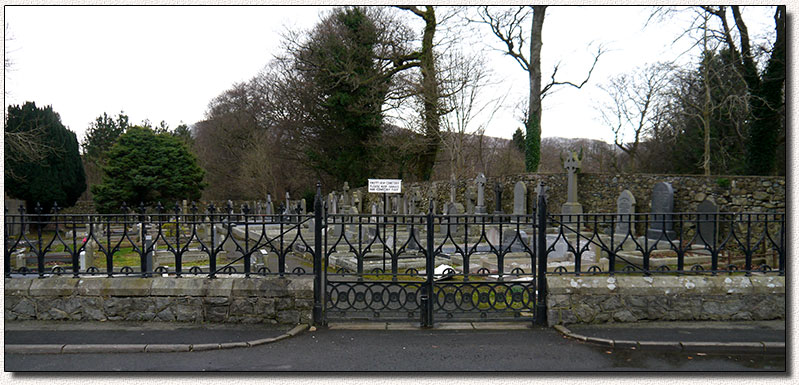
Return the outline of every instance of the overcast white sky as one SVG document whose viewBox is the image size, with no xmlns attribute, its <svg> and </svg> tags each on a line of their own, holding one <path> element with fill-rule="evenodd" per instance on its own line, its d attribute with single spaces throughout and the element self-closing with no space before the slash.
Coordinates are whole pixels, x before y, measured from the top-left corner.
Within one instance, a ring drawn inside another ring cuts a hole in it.
<svg viewBox="0 0 799 385">
<path fill-rule="evenodd" d="M 164 119 L 172 128 L 181 123 L 192 124 L 203 119 L 209 101 L 237 82 L 248 80 L 267 64 L 280 45 L 280 33 L 288 26 L 310 29 L 318 20 L 323 7 L 266 6 L 255 7 L 160 6 L 5 6 L 5 19 L 9 38 L 5 51 L 13 62 L 11 70 L 5 72 L 5 106 L 33 101 L 40 105 L 52 105 L 66 126 L 76 132 L 80 141 L 90 123 L 104 111 L 113 116 L 123 110 L 136 124 L 147 118 L 155 124 Z M 675 59 L 688 43 L 676 47 L 671 43 L 687 24 L 687 20 L 674 20 L 643 28 L 650 11 L 649 7 L 591 6 L 553 6 L 548 9 L 543 31 L 542 71 L 545 83 L 555 63 L 562 61 L 558 80 L 580 81 L 590 66 L 594 47 L 601 43 L 609 50 L 601 59 L 589 84 L 581 90 L 564 88 L 544 100 L 542 131 L 544 137 L 587 137 L 613 142 L 612 131 L 602 125 L 595 108 L 603 97 L 597 86 L 612 76 L 651 62 Z M 487 100 L 508 93 L 505 105 L 488 125 L 487 134 L 509 138 L 520 124 L 515 106 L 529 92 L 526 74 L 512 59 L 488 48 L 497 41 L 484 30 L 476 27 L 468 45 L 485 55 L 501 84 L 485 93 Z M 744 16 L 754 38 L 773 30 L 773 7 L 745 7 Z"/>
</svg>

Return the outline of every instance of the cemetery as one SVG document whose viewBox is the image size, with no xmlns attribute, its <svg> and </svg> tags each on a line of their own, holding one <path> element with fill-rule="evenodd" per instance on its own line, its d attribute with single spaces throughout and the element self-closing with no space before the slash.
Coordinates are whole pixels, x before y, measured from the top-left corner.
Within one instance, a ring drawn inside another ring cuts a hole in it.
<svg viewBox="0 0 799 385">
<path fill-rule="evenodd" d="M 546 304 L 549 323 L 630 321 L 636 319 L 728 319 L 768 319 L 781 316 L 778 308 L 709 315 L 701 309 L 676 315 L 667 309 L 657 314 L 645 309 L 656 297 L 624 298 L 632 287 L 666 287 L 675 304 L 692 300 L 692 295 L 719 296 L 715 291 L 701 292 L 693 287 L 727 287 L 728 293 L 771 292 L 767 304 L 784 296 L 783 276 L 785 263 L 784 214 L 775 211 L 785 205 L 770 195 L 761 206 L 749 206 L 750 212 L 724 212 L 712 195 L 703 193 L 701 202 L 680 202 L 675 199 L 682 187 L 666 181 L 655 182 L 647 195 L 633 195 L 640 186 L 625 185 L 608 212 L 594 212 L 598 204 L 581 204 L 580 161 L 574 152 L 564 163 L 566 192 L 546 184 L 542 177 L 534 187 L 523 178 L 508 186 L 511 195 L 503 198 L 504 183 L 496 180 L 490 196 L 487 177 L 480 173 L 472 180 L 414 184 L 392 193 L 375 194 L 343 185 L 340 190 L 318 197 L 311 214 L 305 199 L 295 200 L 288 195 L 276 206 L 269 194 L 264 201 L 241 203 L 236 210 L 230 200 L 219 210 L 211 204 L 203 210 L 186 200 L 169 209 L 160 206 L 120 215 L 54 214 L 62 225 L 36 226 L 35 216 L 7 215 L 7 279 L 17 280 L 27 276 L 128 277 L 145 280 L 146 294 L 155 292 L 147 277 L 228 278 L 236 286 L 239 279 L 285 279 L 305 286 L 325 275 L 324 294 L 315 291 L 316 302 L 324 295 L 327 318 L 415 318 L 427 284 L 436 287 L 436 319 L 459 319 L 470 312 L 514 320 L 532 320 L 536 302 Z M 234 296 L 219 303 L 226 315 L 214 316 L 206 297 L 196 299 L 195 316 L 175 316 L 177 303 L 152 312 L 152 319 L 229 322 L 266 322 L 263 317 L 232 312 Z M 282 308 L 300 315 L 284 316 L 276 309 L 269 320 L 311 319 L 312 305 Z M 7 316 L 57 318 L 53 312 L 33 316 L 15 299 Z M 628 307 L 604 313 L 604 303 L 617 296 Z M 740 189 L 740 177 L 730 201 L 743 205 L 741 196 L 754 196 Z M 69 315 L 63 317 L 127 318 L 107 312 L 102 315 Z M 242 300 L 248 303 L 285 300 L 258 296 Z M 444 185 L 450 190 L 442 202 L 433 198 Z M 722 299 L 735 302 L 734 309 L 747 309 L 743 299 Z M 99 302 L 115 301 L 120 293 L 112 291 Z M 27 299 L 37 302 L 32 283 Z M 535 288 L 545 277 L 549 289 Z M 693 208 L 693 212 L 677 212 L 674 207 Z M 597 311 L 585 309 L 586 303 L 595 303 Z M 778 178 L 768 185 L 782 186 Z M 314 251 L 323 248 L 324 258 Z M 599 192 L 600 201 L 609 193 Z"/>
</svg>

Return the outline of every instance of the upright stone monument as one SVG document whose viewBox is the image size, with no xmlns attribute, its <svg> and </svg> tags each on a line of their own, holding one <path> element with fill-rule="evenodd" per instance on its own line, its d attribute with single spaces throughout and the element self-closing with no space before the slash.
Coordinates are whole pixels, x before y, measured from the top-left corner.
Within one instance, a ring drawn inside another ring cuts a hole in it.
<svg viewBox="0 0 799 385">
<path fill-rule="evenodd" d="M 583 210 L 582 205 L 577 200 L 577 173 L 581 167 L 581 160 L 575 151 L 571 151 L 569 156 L 564 163 L 564 167 L 568 173 L 567 198 L 567 202 L 562 205 L 562 214 L 582 214 Z M 569 222 L 576 221 L 576 219 L 569 218 L 564 220 Z"/>
<path fill-rule="evenodd" d="M 361 196 L 359 191 L 355 191 L 352 195 L 352 207 L 357 209 L 359 211 L 357 212 L 362 212 L 362 201 Z"/>
<path fill-rule="evenodd" d="M 418 189 L 414 189 L 412 193 L 411 192 L 410 200 L 408 208 L 408 215 L 416 215 L 417 203 L 420 200 L 419 193 Z"/>
<path fill-rule="evenodd" d="M 351 201 L 349 193 L 350 188 L 349 187 L 348 182 L 345 181 L 343 186 L 342 201 L 342 211 L 344 212 L 351 207 Z"/>
<path fill-rule="evenodd" d="M 475 178 L 475 182 L 477 189 L 477 202 L 473 212 L 476 214 L 486 214 L 487 212 L 485 204 L 485 189 L 486 179 L 485 174 L 481 173 Z"/>
<path fill-rule="evenodd" d="M 539 181 L 536 186 L 534 190 L 533 208 L 537 210 L 538 201 L 538 197 L 542 194 L 548 199 L 548 197 L 547 193 L 548 187 L 544 185 L 543 181 Z"/>
<path fill-rule="evenodd" d="M 616 219 L 616 223 L 614 233 L 622 236 L 630 232 L 631 236 L 634 236 L 634 219 L 636 200 L 632 193 L 628 190 L 624 190 L 619 196 L 617 200 L 617 213 L 619 214 Z"/>
<path fill-rule="evenodd" d="M 670 183 L 664 182 L 660 182 L 654 185 L 652 196 L 651 211 L 652 215 L 650 218 L 649 228 L 647 232 L 647 238 L 654 239 L 669 237 L 669 239 L 674 240 L 676 235 L 673 229 L 672 216 L 674 204 L 673 201 L 674 191 Z"/>
<path fill-rule="evenodd" d="M 526 185 L 523 181 L 518 181 L 514 187 L 514 198 L 513 215 L 527 215 L 527 190 Z"/>
<path fill-rule="evenodd" d="M 469 185 L 465 192 L 465 199 L 466 205 L 465 209 L 467 213 L 474 214 L 475 205 L 476 193 L 474 186 Z"/>
<path fill-rule="evenodd" d="M 335 191 L 332 191 L 332 192 L 328 194 L 328 214 L 337 214 L 337 201 L 338 203 L 337 195 Z"/>
<path fill-rule="evenodd" d="M 267 194 L 267 200 L 265 204 L 264 211 L 265 215 L 266 215 L 270 216 L 275 214 L 274 203 L 273 205 L 271 194 Z M 271 218 L 271 216 L 269 220 L 273 220 Z"/>
<path fill-rule="evenodd" d="M 717 238 L 719 224 L 718 217 L 718 208 L 712 198 L 707 198 L 697 206 L 697 234 L 695 240 L 696 244 L 709 245 L 715 245 Z"/>
</svg>

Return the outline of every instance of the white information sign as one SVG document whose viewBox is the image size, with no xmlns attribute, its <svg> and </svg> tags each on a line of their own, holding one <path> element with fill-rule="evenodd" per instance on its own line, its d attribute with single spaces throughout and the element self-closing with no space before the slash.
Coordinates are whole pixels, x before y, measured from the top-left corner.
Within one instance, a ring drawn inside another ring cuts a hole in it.
<svg viewBox="0 0 799 385">
<path fill-rule="evenodd" d="M 402 179 L 368 179 L 368 193 L 401 193 L 402 183 Z"/>
</svg>

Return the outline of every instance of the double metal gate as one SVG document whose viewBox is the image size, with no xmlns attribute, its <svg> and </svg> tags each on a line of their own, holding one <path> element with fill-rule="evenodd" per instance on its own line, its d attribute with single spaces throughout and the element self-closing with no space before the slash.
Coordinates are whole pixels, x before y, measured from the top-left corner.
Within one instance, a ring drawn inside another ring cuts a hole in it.
<svg viewBox="0 0 799 385">
<path fill-rule="evenodd" d="M 546 269 L 545 258 L 535 258 L 546 253 L 545 246 L 545 203 L 542 198 L 539 202 L 537 215 L 434 215 L 431 207 L 427 215 L 408 215 L 330 214 L 323 217 L 326 234 L 322 234 L 324 255 L 323 277 L 318 277 L 317 284 L 324 286 L 324 309 L 318 309 L 325 322 L 364 320 L 419 322 L 423 326 L 431 326 L 437 321 L 500 321 L 545 322 L 545 284 L 542 272 Z"/>
</svg>

